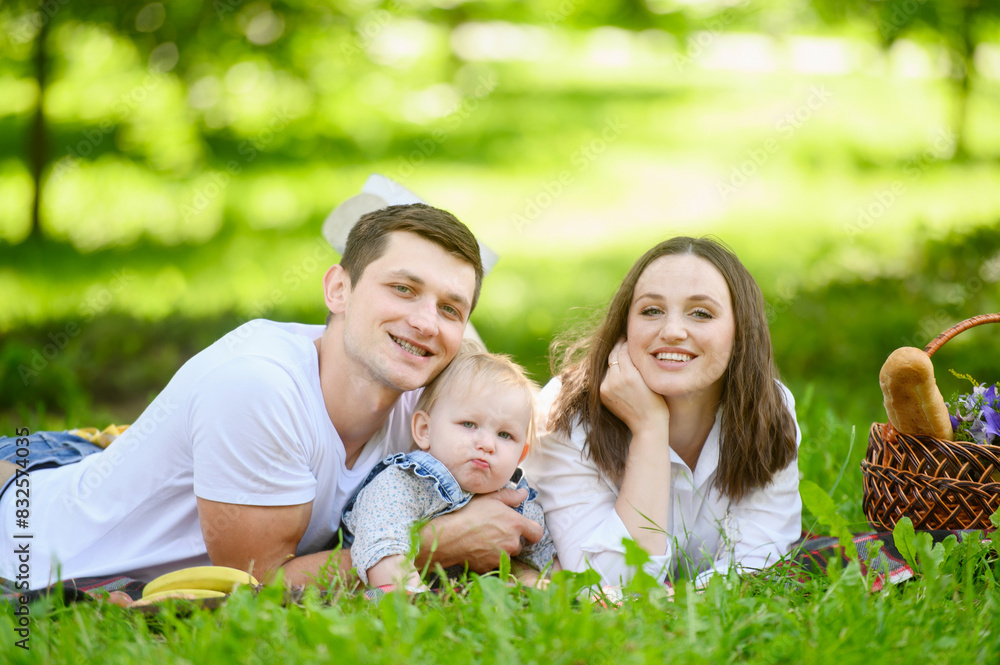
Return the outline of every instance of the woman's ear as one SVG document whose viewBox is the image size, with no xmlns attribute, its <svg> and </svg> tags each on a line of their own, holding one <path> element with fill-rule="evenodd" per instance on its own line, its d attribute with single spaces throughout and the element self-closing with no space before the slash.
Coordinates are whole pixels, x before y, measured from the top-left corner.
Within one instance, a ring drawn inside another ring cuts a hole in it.
<svg viewBox="0 0 1000 665">
<path fill-rule="evenodd" d="M 414 443 L 422 450 L 427 451 L 430 445 L 430 438 L 429 427 L 430 419 L 428 413 L 421 410 L 414 413 L 411 423 L 411 432 Z"/>
<path fill-rule="evenodd" d="M 324 296 L 327 307 L 332 314 L 340 314 L 346 311 L 348 295 L 351 289 L 351 283 L 350 278 L 345 269 L 338 263 L 329 268 L 323 278 Z"/>
</svg>

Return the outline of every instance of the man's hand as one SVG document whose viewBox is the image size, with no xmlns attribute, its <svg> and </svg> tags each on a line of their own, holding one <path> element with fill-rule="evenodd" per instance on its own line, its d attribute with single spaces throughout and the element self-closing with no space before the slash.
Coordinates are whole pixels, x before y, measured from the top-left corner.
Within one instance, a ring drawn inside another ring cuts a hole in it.
<svg viewBox="0 0 1000 665">
<path fill-rule="evenodd" d="M 514 490 L 505 488 L 492 493 L 476 496 L 465 506 L 459 510 L 434 519 L 421 530 L 421 549 L 417 559 L 418 568 L 423 567 L 429 558 L 444 567 L 467 563 L 470 569 L 479 573 L 485 573 L 498 568 L 502 551 L 514 556 L 520 553 L 522 536 L 529 542 L 537 542 L 543 536 L 543 529 L 539 524 L 512 510 L 527 498 L 526 490 Z"/>
</svg>

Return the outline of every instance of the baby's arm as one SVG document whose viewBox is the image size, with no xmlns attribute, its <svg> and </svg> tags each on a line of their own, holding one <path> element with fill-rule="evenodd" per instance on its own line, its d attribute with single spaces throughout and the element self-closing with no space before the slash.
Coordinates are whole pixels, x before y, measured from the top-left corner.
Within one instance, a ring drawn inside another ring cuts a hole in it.
<svg viewBox="0 0 1000 665">
<path fill-rule="evenodd" d="M 411 574 L 419 585 L 419 577 L 412 563 L 411 532 L 414 525 L 422 520 L 425 514 L 434 510 L 434 497 L 420 490 L 423 482 L 402 469 L 393 466 L 387 468 L 370 481 L 359 493 L 352 510 L 344 514 L 344 525 L 355 535 L 351 548 L 351 555 L 359 576 L 365 584 L 376 586 L 395 584 L 401 579 L 412 586 Z"/>
<path fill-rule="evenodd" d="M 521 512 L 524 517 L 533 521 L 543 528 L 543 537 L 536 543 L 525 543 L 520 553 L 512 563 L 512 572 L 525 584 L 535 585 L 539 577 L 539 571 L 555 572 L 560 569 L 553 540 L 545 523 L 544 513 L 542 507 L 538 502 L 533 490 L 529 492 L 529 497 L 521 506 Z M 522 477 L 517 485 L 518 489 L 530 489 L 527 480 Z"/>
</svg>

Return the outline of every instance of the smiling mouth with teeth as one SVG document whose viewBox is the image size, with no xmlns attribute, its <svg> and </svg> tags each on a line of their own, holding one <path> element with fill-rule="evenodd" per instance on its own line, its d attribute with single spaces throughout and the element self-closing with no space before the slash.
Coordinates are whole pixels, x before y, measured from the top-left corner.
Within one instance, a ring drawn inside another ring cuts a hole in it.
<svg viewBox="0 0 1000 665">
<path fill-rule="evenodd" d="M 659 360 L 664 361 L 672 361 L 685 362 L 693 359 L 694 356 L 678 353 L 659 353 L 654 356 Z"/>
<path fill-rule="evenodd" d="M 423 357 L 428 355 L 428 351 L 417 347 L 401 339 L 390 334 L 390 338 L 397 344 L 405 350 L 412 354 Z"/>
</svg>

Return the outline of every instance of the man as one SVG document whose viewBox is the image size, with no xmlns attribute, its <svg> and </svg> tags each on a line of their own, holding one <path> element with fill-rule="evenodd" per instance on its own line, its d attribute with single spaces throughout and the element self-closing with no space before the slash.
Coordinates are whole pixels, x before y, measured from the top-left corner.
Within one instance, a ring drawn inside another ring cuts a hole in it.
<svg viewBox="0 0 1000 665">
<path fill-rule="evenodd" d="M 31 473 L 33 538 L 31 589 L 65 578 L 123 573 L 145 581 L 170 570 L 211 563 L 247 570 L 266 579 L 283 567 L 289 584 L 314 582 L 329 562 L 344 573 L 351 568 L 349 550 L 330 551 L 343 506 L 379 459 L 409 446 L 409 418 L 418 390 L 432 379 L 453 359 L 478 296 L 483 274 L 478 247 L 470 231 L 450 214 L 422 204 L 389 207 L 365 215 L 350 232 L 341 264 L 330 267 L 324 278 L 324 297 L 330 313 L 326 327 L 253 320 L 230 333 L 186 363 L 146 411 L 106 451 L 77 463 Z M 507 492 L 478 499 L 462 510 L 433 521 L 423 529 L 420 560 L 430 556 L 445 567 L 466 561 L 481 572 L 497 565 L 501 549 L 516 555 L 522 536 L 533 542 L 542 537 L 541 527 L 508 508 L 524 499 L 523 492 Z M 0 520 L 14 524 L 15 494 L 8 489 L 0 500 Z M 0 578 L 13 579 L 18 563 L 7 554 L 0 561 Z M 6 529 L 6 552 L 14 551 L 14 535 Z"/>
</svg>

